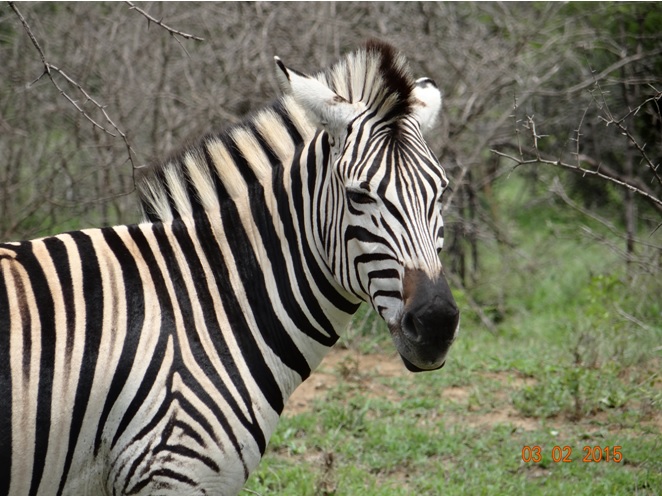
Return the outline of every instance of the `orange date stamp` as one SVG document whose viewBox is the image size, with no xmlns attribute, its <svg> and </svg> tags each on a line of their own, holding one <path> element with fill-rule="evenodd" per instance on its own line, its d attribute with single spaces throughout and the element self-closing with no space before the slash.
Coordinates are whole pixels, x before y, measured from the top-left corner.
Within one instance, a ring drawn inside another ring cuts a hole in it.
<svg viewBox="0 0 662 496">
<path fill-rule="evenodd" d="M 592 463 L 609 462 L 620 463 L 623 459 L 622 446 L 583 446 L 582 451 L 583 456 L 580 459 L 582 463 Z M 551 448 L 551 458 L 554 463 L 569 463 L 578 458 L 573 457 L 573 448 L 569 446 L 560 446 L 556 445 Z M 526 463 L 541 463 L 546 452 L 541 446 L 523 446 L 521 454 L 522 461 Z"/>
</svg>

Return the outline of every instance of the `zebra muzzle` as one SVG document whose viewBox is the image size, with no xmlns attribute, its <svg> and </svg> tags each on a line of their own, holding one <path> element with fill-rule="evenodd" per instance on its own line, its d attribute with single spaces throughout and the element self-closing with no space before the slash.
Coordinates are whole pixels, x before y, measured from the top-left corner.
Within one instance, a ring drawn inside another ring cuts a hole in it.
<svg viewBox="0 0 662 496">
<path fill-rule="evenodd" d="M 443 273 L 434 278 L 429 277 L 424 271 L 416 269 L 405 269 L 403 284 L 404 311 L 396 324 L 391 326 L 391 332 L 397 348 L 407 368 L 412 371 L 434 370 L 442 367 L 449 349 L 454 340 L 458 330 L 460 313 Z"/>
</svg>

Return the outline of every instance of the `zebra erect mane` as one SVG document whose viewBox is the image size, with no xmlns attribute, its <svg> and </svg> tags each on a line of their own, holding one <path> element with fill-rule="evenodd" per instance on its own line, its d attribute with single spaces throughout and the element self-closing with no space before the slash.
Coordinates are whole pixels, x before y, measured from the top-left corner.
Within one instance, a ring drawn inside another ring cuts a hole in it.
<svg viewBox="0 0 662 496">
<path fill-rule="evenodd" d="M 332 66 L 315 77 L 325 83 L 338 94 L 351 102 L 363 101 L 367 107 L 378 110 L 395 121 L 411 112 L 415 82 L 410 73 L 407 62 L 404 56 L 396 51 L 394 47 L 381 41 L 372 39 L 366 42 L 364 47 L 348 55 Z"/>
<path fill-rule="evenodd" d="M 227 200 L 247 199 L 249 186 L 264 179 L 272 168 L 280 167 L 294 156 L 296 148 L 312 136 L 315 130 L 302 109 L 289 97 L 284 97 L 274 103 L 253 113 L 243 121 L 229 127 L 218 133 L 211 133 L 171 155 L 169 159 L 148 166 L 141 170 L 136 180 L 136 187 L 139 194 L 144 218 L 151 222 L 168 222 L 178 218 L 191 217 L 198 213 L 220 211 L 222 204 Z"/>
<path fill-rule="evenodd" d="M 218 211 L 226 198 L 235 200 L 245 196 L 250 185 L 265 178 L 270 169 L 290 162 L 297 148 L 312 137 L 316 129 L 293 98 L 286 95 L 274 103 L 254 113 L 241 122 L 219 133 L 206 135 L 195 145 L 186 147 L 166 160 L 141 170 L 136 183 L 145 219 L 154 222 L 191 216 L 201 212 Z M 406 59 L 389 44 L 376 40 L 369 40 L 363 47 L 347 55 L 327 69 L 317 73 L 313 76 L 349 102 L 361 102 L 394 123 L 393 129 L 398 130 L 397 122 L 412 111 L 415 82 L 409 71 Z"/>
</svg>

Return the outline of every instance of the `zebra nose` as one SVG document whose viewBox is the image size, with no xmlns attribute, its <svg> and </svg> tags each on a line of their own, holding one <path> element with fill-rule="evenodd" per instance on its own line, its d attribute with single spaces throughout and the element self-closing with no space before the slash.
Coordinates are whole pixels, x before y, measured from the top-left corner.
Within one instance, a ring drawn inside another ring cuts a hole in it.
<svg viewBox="0 0 662 496">
<path fill-rule="evenodd" d="M 406 270 L 403 282 L 403 292 L 405 307 L 401 322 L 402 333 L 417 358 L 424 362 L 435 363 L 444 357 L 455 337 L 459 321 L 460 313 L 446 280 L 441 273 L 434 280 L 421 270 Z"/>
<path fill-rule="evenodd" d="M 459 310 L 454 300 L 446 298 L 437 291 L 423 297 L 418 297 L 411 303 L 403 317 L 402 324 L 404 335 L 413 343 L 443 346 L 444 341 L 449 344 L 453 341 L 459 318 Z"/>
</svg>

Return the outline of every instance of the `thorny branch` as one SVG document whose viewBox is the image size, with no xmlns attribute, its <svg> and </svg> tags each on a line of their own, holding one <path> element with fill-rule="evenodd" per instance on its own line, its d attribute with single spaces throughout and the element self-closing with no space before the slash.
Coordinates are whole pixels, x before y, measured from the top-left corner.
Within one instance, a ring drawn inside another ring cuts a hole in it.
<svg viewBox="0 0 662 496">
<path fill-rule="evenodd" d="M 643 148 L 630 132 L 624 123 L 627 118 L 632 115 L 636 115 L 642 108 L 648 104 L 654 102 L 657 106 L 662 96 L 662 92 L 650 85 L 656 92 L 655 96 L 650 97 L 634 109 L 630 110 L 626 115 L 619 119 L 615 119 L 612 114 L 608 111 L 608 118 L 600 117 L 604 122 L 607 127 L 611 124 L 616 125 L 619 129 L 637 149 L 644 160 L 654 175 L 659 184 L 662 185 L 662 178 L 658 172 L 659 164 L 654 164 Z"/>
<path fill-rule="evenodd" d="M 512 145 L 519 151 L 519 157 L 491 148 L 491 152 L 501 157 L 506 158 L 514 162 L 516 167 L 533 164 L 544 164 L 564 168 L 583 175 L 596 177 L 627 189 L 643 197 L 652 203 L 657 209 L 662 211 L 662 199 L 658 197 L 647 188 L 635 185 L 636 178 L 620 178 L 613 174 L 603 172 L 606 168 L 598 163 L 596 169 L 589 169 L 581 165 L 589 160 L 580 153 L 580 147 L 581 127 L 586 115 L 586 110 L 572 140 L 577 142 L 575 146 L 577 161 L 575 165 L 559 159 L 546 158 L 540 150 L 538 140 L 546 135 L 538 134 L 533 116 L 528 116 L 524 127 L 529 130 L 533 142 L 532 153 L 536 156 L 532 158 L 525 158 L 523 152 L 516 118 L 517 145 Z M 605 109 L 605 117 L 599 116 L 606 126 L 615 125 L 628 140 L 638 151 L 658 182 L 662 185 L 662 178 L 658 172 L 659 164 L 655 164 L 645 151 L 645 146 L 641 145 L 631 133 L 625 123 L 627 118 L 635 115 L 646 105 L 650 103 L 657 105 L 662 98 L 662 92 L 654 88 L 657 94 L 648 98 L 637 107 L 631 110 L 618 120 L 613 116 L 604 102 L 600 106 Z M 515 102 L 515 113 L 517 109 L 517 102 Z"/>
<path fill-rule="evenodd" d="M 46 74 L 54 86 L 63 97 L 68 101 L 96 128 L 113 137 L 120 136 L 124 142 L 132 169 L 136 168 L 133 158 L 134 151 L 129 142 L 128 138 L 124 132 L 115 124 L 106 111 L 105 107 L 95 99 L 77 82 L 66 74 L 63 70 L 48 62 L 44 53 L 29 24 L 13 2 L 8 2 L 11 9 L 15 12 L 28 36 L 39 54 L 44 67 L 44 71 L 31 85 L 37 82 Z M 85 103 L 90 102 L 102 113 L 107 123 L 114 129 L 117 134 L 100 124 L 82 108 L 82 106 L 60 86 L 52 73 L 57 73 L 78 90 L 85 98 Z M 97 201 L 104 201 L 103 198 Z"/>
<path fill-rule="evenodd" d="M 135 10 L 144 16 L 148 21 L 148 23 L 152 22 L 165 29 L 173 36 L 180 36 L 186 39 L 192 39 L 198 41 L 205 41 L 204 38 L 198 37 L 175 29 L 170 27 L 161 21 L 153 17 L 130 1 L 126 1 L 125 3 L 130 6 L 130 10 Z"/>
<path fill-rule="evenodd" d="M 658 208 L 662 208 L 662 200 L 628 183 L 602 173 L 598 170 L 593 170 L 585 168 L 579 165 L 570 164 L 558 159 L 556 160 L 543 158 L 537 149 L 538 157 L 531 159 L 523 159 L 491 148 L 491 152 L 501 157 L 506 158 L 516 163 L 515 168 L 521 165 L 542 164 L 551 165 L 568 169 L 586 176 L 593 176 L 613 183 L 617 185 L 628 189 L 645 198 L 655 204 Z"/>
<path fill-rule="evenodd" d="M 547 90 L 540 91 L 540 94 L 546 96 L 562 96 L 579 92 L 588 88 L 593 85 L 598 81 L 605 79 L 608 75 L 621 68 L 631 63 L 650 58 L 657 57 L 662 53 L 662 49 L 657 49 L 649 52 L 642 52 L 622 58 L 597 74 L 592 73 L 591 78 L 562 91 L 552 90 L 553 91 Z"/>
</svg>

